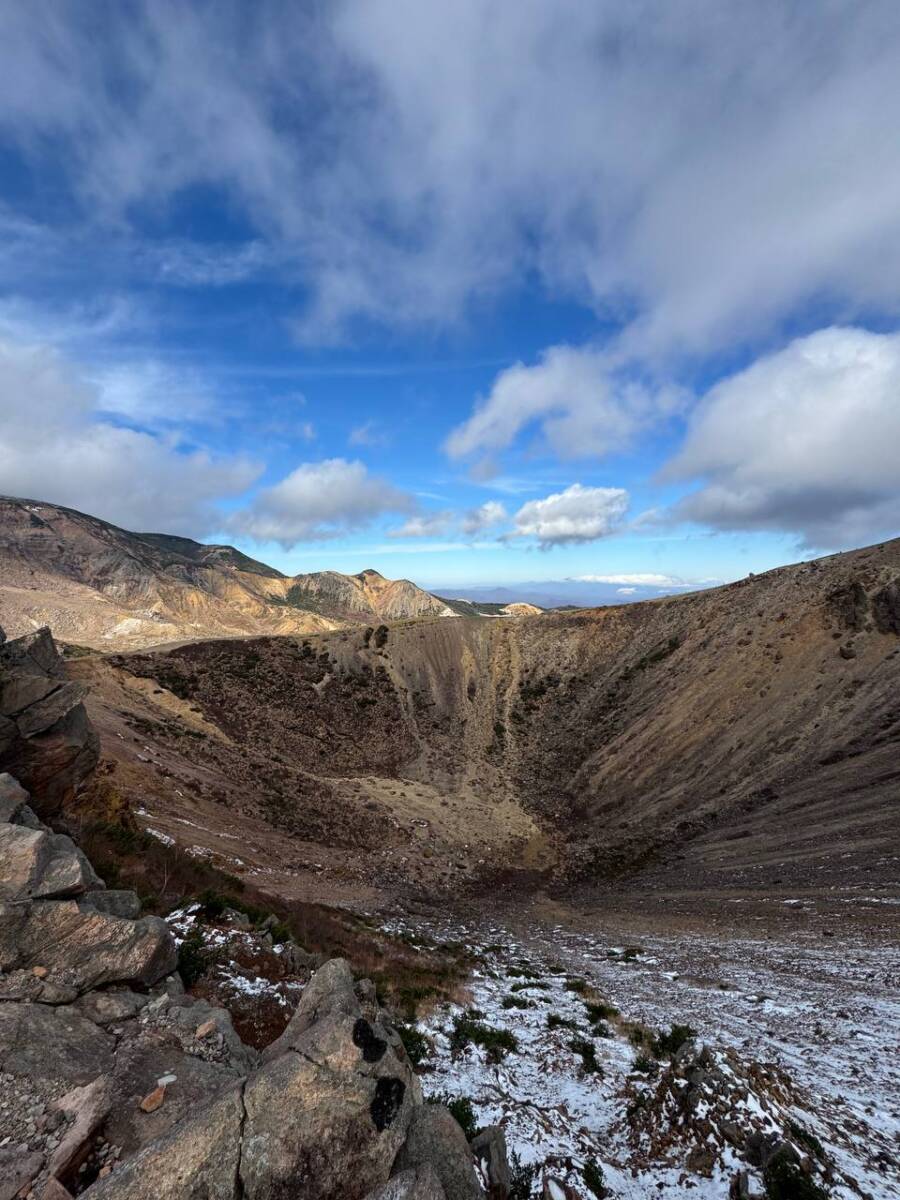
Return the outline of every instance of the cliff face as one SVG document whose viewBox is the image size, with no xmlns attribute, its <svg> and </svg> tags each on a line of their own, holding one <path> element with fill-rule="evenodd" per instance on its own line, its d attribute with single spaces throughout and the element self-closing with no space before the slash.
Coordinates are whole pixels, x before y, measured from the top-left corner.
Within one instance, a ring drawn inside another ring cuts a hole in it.
<svg viewBox="0 0 900 1200">
<path fill-rule="evenodd" d="M 42 812 L 54 811 L 73 795 L 98 762 L 99 738 L 89 722 L 82 702 L 87 690 L 83 684 L 66 680 L 63 664 L 49 630 L 45 629 L 7 642 L 0 629 L 0 770 L 12 773 L 41 798 Z"/>
<path fill-rule="evenodd" d="M 158 534 L 136 534 L 59 505 L 0 497 L 0 618 L 10 634 L 20 634 L 48 624 L 58 639 L 100 649 L 126 649 L 204 637 L 315 633 L 363 622 L 449 613 L 442 602 L 408 581 L 390 581 L 371 570 L 352 577 L 329 571 L 290 578 L 228 546 L 207 546 L 189 539 Z"/>
</svg>

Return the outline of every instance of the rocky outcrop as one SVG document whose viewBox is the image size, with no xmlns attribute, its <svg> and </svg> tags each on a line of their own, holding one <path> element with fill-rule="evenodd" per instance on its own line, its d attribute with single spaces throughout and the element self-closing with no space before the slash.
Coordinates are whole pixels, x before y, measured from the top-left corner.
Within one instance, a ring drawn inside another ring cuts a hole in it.
<svg viewBox="0 0 900 1200">
<path fill-rule="evenodd" d="M 86 690 L 83 685 L 66 681 L 63 663 L 49 629 L 42 629 L 10 641 L 0 640 L 0 770 L 10 772 L 29 790 L 40 797 L 41 816 L 52 813 L 74 794 L 97 763 L 99 750 L 98 738 L 90 724 L 82 701 Z"/>
<path fill-rule="evenodd" d="M 76 846 L 41 826 L 17 781 L 5 776 L 0 782 L 5 823 L 0 826 L 0 845 L 20 847 L 0 860 L 0 1086 L 5 1088 L 0 1123 L 20 1117 L 7 1136 L 16 1140 L 16 1193 L 57 1200 L 76 1192 L 92 1200 L 316 1200 L 481 1200 L 483 1195 L 466 1138 L 447 1108 L 427 1105 L 400 1039 L 381 1009 L 370 982 L 357 983 L 345 959 L 330 960 L 311 978 L 284 1033 L 260 1055 L 240 1040 L 227 1011 L 186 993 L 176 974 L 175 944 L 165 923 L 154 917 L 130 918 L 137 901 L 126 893 L 108 893 Z"/>
</svg>

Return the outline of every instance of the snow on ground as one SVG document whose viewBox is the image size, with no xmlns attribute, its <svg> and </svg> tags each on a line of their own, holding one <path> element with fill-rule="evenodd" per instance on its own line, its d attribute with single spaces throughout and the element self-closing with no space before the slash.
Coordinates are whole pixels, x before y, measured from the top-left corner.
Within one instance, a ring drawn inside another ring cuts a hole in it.
<svg viewBox="0 0 900 1200">
<path fill-rule="evenodd" d="M 418 1024 L 433 1046 L 422 1081 L 427 1096 L 470 1097 L 479 1125 L 501 1123 L 512 1151 L 588 1196 L 580 1174 L 586 1161 L 597 1160 L 614 1197 L 678 1196 L 725 1197 L 735 1173 L 749 1165 L 731 1143 L 754 1131 L 785 1133 L 791 1123 L 822 1141 L 834 1169 L 829 1191 L 838 1200 L 900 1198 L 900 1062 L 890 1041 L 898 1032 L 896 990 L 891 990 L 892 967 L 883 950 L 829 946 L 827 951 L 734 939 L 724 947 L 703 938 L 657 938 L 631 948 L 561 927 L 536 930 L 519 942 L 504 928 L 484 929 L 394 924 L 392 930 L 466 943 L 478 956 L 469 1005 L 483 1024 L 513 1032 L 519 1048 L 496 1063 L 477 1045 L 454 1051 L 450 1038 L 463 1007 L 443 1004 Z M 664 1067 L 650 1077 L 635 1071 L 634 1023 L 659 1032 L 675 1022 L 690 1023 L 709 1050 L 701 1065 L 688 1061 L 686 1072 Z M 592 1030 L 585 1000 L 600 999 L 620 1010 L 598 1037 Z M 586 1071 L 576 1037 L 591 1045 L 601 1072 Z M 576 976 L 590 985 L 586 996 L 572 990 Z M 762 1191 L 759 1173 L 751 1170 L 751 1188 Z M 809 1149 L 792 1137 L 801 1155 Z"/>
</svg>

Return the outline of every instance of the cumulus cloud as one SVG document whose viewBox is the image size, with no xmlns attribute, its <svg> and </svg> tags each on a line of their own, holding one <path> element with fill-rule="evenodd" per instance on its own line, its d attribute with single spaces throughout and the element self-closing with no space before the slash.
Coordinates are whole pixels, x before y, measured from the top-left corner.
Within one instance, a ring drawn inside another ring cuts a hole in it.
<svg viewBox="0 0 900 1200">
<path fill-rule="evenodd" d="M 237 531 L 260 541 L 274 541 L 288 550 L 300 542 L 330 539 L 348 531 L 365 527 L 382 514 L 414 512 L 415 500 L 380 478 L 371 476 L 362 462 L 336 458 L 301 465 L 276 485 L 263 489 L 246 509 L 235 514 L 231 526 Z"/>
<path fill-rule="evenodd" d="M 468 535 L 473 535 L 507 520 L 508 515 L 505 507 L 500 501 L 489 501 L 467 512 L 462 523 L 463 532 Z"/>
<path fill-rule="evenodd" d="M 559 345 L 546 350 L 536 365 L 517 364 L 499 373 L 487 398 L 477 406 L 471 417 L 451 433 L 445 444 L 451 458 L 493 454 L 508 447 L 524 429 L 537 425 L 550 449 L 563 458 L 603 456 L 626 447 L 640 429 L 674 411 L 682 402 L 682 393 L 673 387 L 654 389 L 616 372 L 607 354 L 593 349 Z"/>
<path fill-rule="evenodd" d="M 663 472 L 665 480 L 703 480 L 702 486 L 677 504 L 674 515 L 720 529 L 793 531 L 817 548 L 836 548 L 897 532 L 900 521 L 900 484 L 896 449 L 900 442 L 900 335 L 877 334 L 854 328 L 831 328 L 800 339 L 714 386 L 697 409 L 682 447 Z"/>
<path fill-rule="evenodd" d="M 420 538 L 434 536 L 441 536 L 447 532 L 453 521 L 453 512 L 443 511 L 442 512 L 423 514 L 412 516 L 401 526 L 387 531 L 388 536 L 394 538 Z"/>
<path fill-rule="evenodd" d="M 127 224 L 137 204 L 157 205 L 199 186 L 220 190 L 251 232 L 242 247 L 167 250 L 173 280 L 227 282 L 272 260 L 292 264 L 313 298 L 298 327 L 305 336 L 328 341 L 357 316 L 394 325 L 432 325 L 456 319 L 472 301 L 533 273 L 549 291 L 591 304 L 605 317 L 633 319 L 632 334 L 645 348 L 706 348 L 725 336 L 753 334 L 811 296 L 829 296 L 849 312 L 900 305 L 900 157 L 889 153 L 900 117 L 898 10 L 893 0 L 784 6 L 783 1 L 651 0 L 644 4 L 469 0 L 443 7 L 410 0 L 351 0 L 322 8 L 266 0 L 256 21 L 239 5 L 184 5 L 171 0 L 146 0 L 106 10 L 102 37 L 88 5 L 6 4 L 0 13 L 0 125 L 32 162 L 50 162 L 81 213 L 113 230 Z"/>
<path fill-rule="evenodd" d="M 511 537 L 528 537 L 536 539 L 541 549 L 548 549 L 559 545 L 585 543 L 597 540 L 614 532 L 621 522 L 628 508 L 629 498 L 627 491 L 619 488 L 585 487 L 576 483 L 560 493 L 552 494 L 543 499 L 526 502 L 513 516 L 515 530 Z"/>
<path fill-rule="evenodd" d="M 94 383 L 75 365 L 47 346 L 0 341 L 0 489 L 5 493 L 67 505 L 138 531 L 158 531 L 201 536 L 219 525 L 215 501 L 244 492 L 262 468 L 243 458 L 217 459 L 204 450 L 184 451 L 173 439 L 123 427 L 103 418 L 101 397 Z"/>
</svg>

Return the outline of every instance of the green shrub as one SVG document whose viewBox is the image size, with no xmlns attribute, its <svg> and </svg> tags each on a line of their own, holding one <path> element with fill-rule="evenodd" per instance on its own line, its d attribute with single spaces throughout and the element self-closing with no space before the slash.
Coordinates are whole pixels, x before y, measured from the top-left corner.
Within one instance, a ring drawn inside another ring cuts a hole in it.
<svg viewBox="0 0 900 1200">
<path fill-rule="evenodd" d="M 534 1004 L 526 998 L 518 995 L 510 994 L 503 998 L 502 1007 L 507 1010 L 516 1009 L 526 1009 L 534 1007 Z"/>
<path fill-rule="evenodd" d="M 537 1173 L 537 1166 L 523 1164 L 514 1150 L 510 1155 L 510 1187 L 508 1200 L 530 1200 L 535 1193 L 535 1188 Z"/>
<path fill-rule="evenodd" d="M 794 1140 L 822 1161 L 826 1160 L 827 1156 L 822 1144 L 816 1136 L 805 1129 L 795 1121 L 788 1120 L 788 1129 Z"/>
<path fill-rule="evenodd" d="M 204 974 L 211 956 L 205 946 L 202 933 L 199 928 L 195 928 L 184 938 L 178 948 L 178 970 L 186 987 L 190 987 Z"/>
<path fill-rule="evenodd" d="M 603 1200 L 607 1192 L 604 1174 L 602 1169 L 595 1159 L 590 1159 L 585 1163 L 582 1173 L 582 1178 L 587 1189 L 599 1200 Z"/>
<path fill-rule="evenodd" d="M 651 1049 L 657 1058 L 674 1055 L 684 1044 L 695 1037 L 697 1031 L 691 1026 L 684 1024 L 673 1024 L 668 1033 L 660 1033 L 651 1044 Z"/>
<path fill-rule="evenodd" d="M 586 1002 L 585 1006 L 589 1021 L 592 1023 L 597 1023 L 618 1015 L 618 1010 L 613 1006 L 603 1002 Z"/>
<path fill-rule="evenodd" d="M 430 1049 L 428 1041 L 424 1035 L 413 1024 L 396 1023 L 394 1027 L 400 1038 L 409 1059 L 414 1066 L 418 1066 L 428 1057 Z"/>
<path fill-rule="evenodd" d="M 629 1033 L 629 1041 L 634 1045 L 639 1046 L 643 1045 L 645 1038 L 645 1032 L 641 1028 L 635 1027 Z"/>
<path fill-rule="evenodd" d="M 477 1120 L 470 1098 L 464 1096 L 452 1097 L 446 1093 L 438 1093 L 428 1098 L 428 1103 L 442 1105 L 449 1110 L 463 1131 L 468 1141 L 472 1140 L 479 1131 Z"/>
<path fill-rule="evenodd" d="M 608 1024 L 604 1021 L 598 1021 L 592 1028 L 592 1032 L 595 1037 L 607 1039 L 612 1037 L 612 1033 Z"/>
<path fill-rule="evenodd" d="M 597 1060 L 594 1046 L 588 1039 L 576 1038 L 569 1043 L 569 1048 L 582 1058 L 582 1070 L 586 1073 L 602 1075 L 603 1071 L 601 1066 Z"/>
<path fill-rule="evenodd" d="M 644 1053 L 640 1053 L 635 1058 L 632 1065 L 632 1070 L 649 1075 L 655 1074 L 658 1069 L 658 1064 L 654 1059 Z"/>
<path fill-rule="evenodd" d="M 571 1030 L 577 1030 L 578 1026 L 577 1022 L 563 1017 L 556 1013 L 549 1013 L 546 1018 L 546 1022 L 548 1029 L 558 1029 L 563 1028 Z"/>
<path fill-rule="evenodd" d="M 777 1157 L 763 1171 L 763 1180 L 768 1200 L 828 1200 L 828 1193 L 809 1176 L 803 1172 L 799 1165 L 784 1157 Z"/>
<path fill-rule="evenodd" d="M 575 977 L 568 977 L 565 983 L 565 990 L 571 992 L 582 995 L 588 991 L 588 985 L 584 979 Z"/>
<path fill-rule="evenodd" d="M 482 1023 L 475 1016 L 475 1010 L 469 1010 L 455 1018 L 450 1040 L 451 1049 L 457 1053 L 470 1043 L 485 1048 L 489 1062 L 499 1062 L 510 1052 L 518 1052 L 518 1040 L 509 1030 L 497 1029 Z"/>
</svg>

